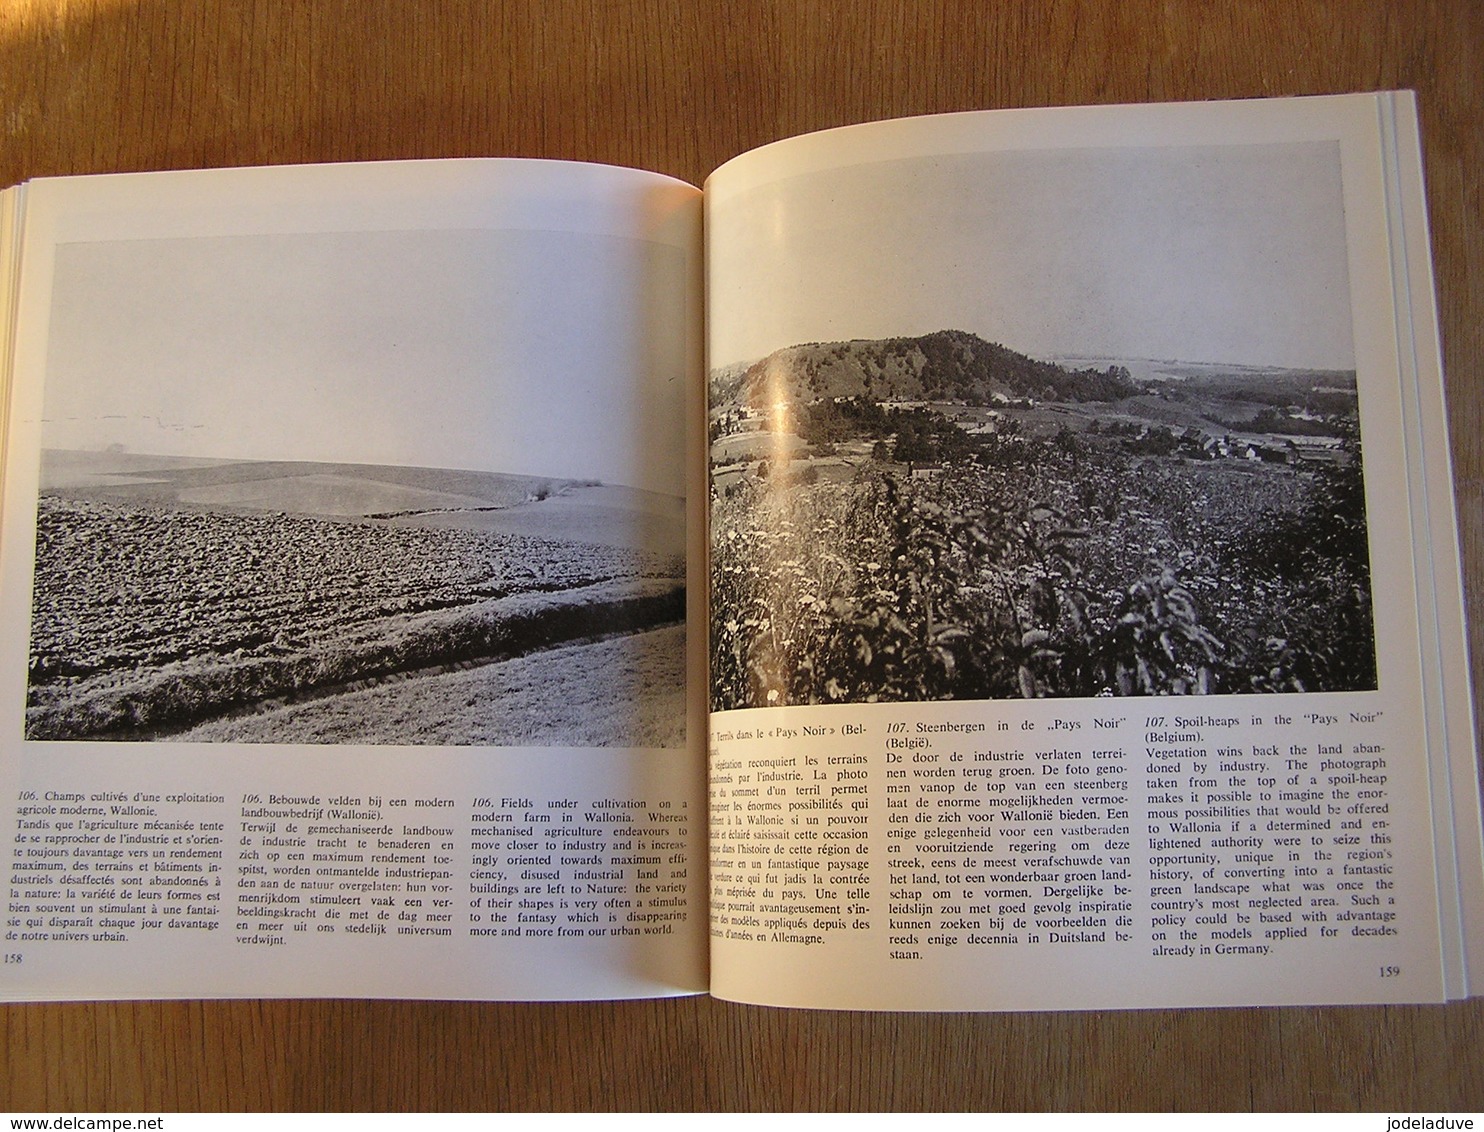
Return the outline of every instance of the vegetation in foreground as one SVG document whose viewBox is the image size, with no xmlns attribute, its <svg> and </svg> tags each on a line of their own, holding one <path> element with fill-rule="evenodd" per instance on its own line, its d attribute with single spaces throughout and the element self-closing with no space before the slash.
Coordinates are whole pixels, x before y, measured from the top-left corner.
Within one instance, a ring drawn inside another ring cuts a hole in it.
<svg viewBox="0 0 1484 1132">
<path fill-rule="evenodd" d="M 996 398 L 996 410 L 842 394 L 860 374 L 891 395 L 891 365 L 910 375 L 914 394 L 947 388 L 917 340 L 833 344 L 781 351 L 748 370 L 712 414 L 711 682 L 713 708 L 840 702 L 1359 690 L 1376 686 L 1368 543 L 1353 380 L 1228 376 L 1172 387 L 1139 386 L 1121 369 L 1073 374 L 1075 400 L 1054 404 L 1020 392 L 1011 400 L 990 357 L 960 336 L 949 339 L 974 366 L 956 363 L 950 375 L 977 399 Z M 1318 440 L 1302 459 L 1277 430 Z M 1044 381 L 1042 397 L 1069 395 Z"/>
</svg>

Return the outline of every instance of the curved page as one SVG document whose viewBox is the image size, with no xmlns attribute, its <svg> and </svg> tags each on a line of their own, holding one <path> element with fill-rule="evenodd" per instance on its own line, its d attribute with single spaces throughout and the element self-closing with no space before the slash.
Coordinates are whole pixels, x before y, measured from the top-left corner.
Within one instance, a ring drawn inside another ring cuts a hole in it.
<svg viewBox="0 0 1484 1132">
<path fill-rule="evenodd" d="M 1437 626 L 1433 586 L 1456 593 L 1456 557 L 1433 580 L 1426 537 L 1452 504 L 1435 498 L 1430 520 L 1413 515 L 1427 480 L 1404 418 L 1418 371 L 1401 365 L 1397 322 L 1415 317 L 1388 251 L 1402 210 L 1385 183 L 1398 158 L 1378 123 L 1387 96 L 964 114 L 853 127 L 776 144 L 729 162 L 707 182 L 713 994 L 775 1004 L 888 1009 L 1041 1009 L 1436 1000 L 1457 980 L 1457 891 L 1451 847 L 1440 887 L 1431 806 L 1448 807 L 1443 692 L 1467 720 L 1467 685 L 1423 653 L 1462 644 L 1460 624 Z M 1460 767 L 1472 765 L 1471 736 L 1455 724 Z M 1476 789 L 1462 794 L 1477 830 Z"/>
<path fill-rule="evenodd" d="M 699 362 L 699 192 L 666 178 L 629 170 L 548 162 L 456 161 L 84 178 L 27 185 L 15 372 L 5 485 L 0 663 L 0 778 L 13 829 L 2 997 L 361 996 L 560 999 L 668 994 L 704 989 L 705 975 L 694 707 L 686 683 L 686 396 Z"/>
</svg>

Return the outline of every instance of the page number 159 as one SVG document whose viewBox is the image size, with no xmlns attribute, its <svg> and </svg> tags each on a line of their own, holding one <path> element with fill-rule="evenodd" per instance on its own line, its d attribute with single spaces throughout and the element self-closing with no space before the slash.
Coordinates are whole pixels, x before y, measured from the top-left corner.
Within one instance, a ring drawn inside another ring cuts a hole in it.
<svg viewBox="0 0 1484 1132">
<path fill-rule="evenodd" d="M 1380 978 L 1392 978 L 1400 976 L 1402 972 L 1402 967 L 1394 965 L 1384 965 L 1379 968 L 1378 973 Z"/>
</svg>

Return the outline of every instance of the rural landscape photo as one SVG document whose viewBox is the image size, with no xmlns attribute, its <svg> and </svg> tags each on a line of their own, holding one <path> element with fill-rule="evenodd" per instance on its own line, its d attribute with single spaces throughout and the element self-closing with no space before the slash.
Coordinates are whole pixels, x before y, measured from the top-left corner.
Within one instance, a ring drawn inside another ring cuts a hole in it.
<svg viewBox="0 0 1484 1132">
<path fill-rule="evenodd" d="M 68 244 L 58 249 L 39 461 L 25 721 L 28 740 L 76 740 L 682 748 L 685 741 L 685 518 L 680 460 L 685 331 L 655 316 L 651 291 L 683 278 L 683 260 L 668 247 L 578 233 L 428 230 L 308 233 Z"/>
<path fill-rule="evenodd" d="M 1326 691 L 1374 688 L 1376 682 L 1366 527 L 1353 373 L 1261 370 L 1170 362 L 1039 362 L 961 331 L 916 338 L 815 344 L 785 349 L 742 371 L 713 373 L 711 393 L 712 663 L 713 708 L 883 700 Z"/>
<path fill-rule="evenodd" d="M 714 309 L 709 392 L 711 699 L 713 710 L 836 702 L 1334 692 L 1377 687 L 1357 368 L 1351 324 L 1339 151 L 1330 143 L 954 153 L 820 169 L 760 186 L 714 206 L 715 274 L 730 285 Z"/>
<path fill-rule="evenodd" d="M 42 461 L 26 732 L 29 739 L 180 739 L 201 741 L 626 746 L 683 745 L 684 617 L 683 509 L 678 499 L 598 483 L 439 469 L 173 458 L 115 453 L 47 451 Z"/>
</svg>

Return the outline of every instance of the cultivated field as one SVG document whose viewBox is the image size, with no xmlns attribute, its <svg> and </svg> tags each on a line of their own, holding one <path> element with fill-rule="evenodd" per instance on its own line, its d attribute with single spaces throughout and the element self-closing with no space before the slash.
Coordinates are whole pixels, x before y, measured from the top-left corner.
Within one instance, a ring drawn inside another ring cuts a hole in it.
<svg viewBox="0 0 1484 1132">
<path fill-rule="evenodd" d="M 618 655 L 630 640 L 639 658 L 652 652 L 648 630 L 683 617 L 683 519 L 678 501 L 585 482 L 430 469 L 163 459 L 109 454 L 47 453 L 38 516 L 27 734 L 32 739 L 157 737 L 174 734 L 215 718 L 232 716 L 241 738 L 311 742 L 314 730 L 282 721 L 254 736 L 242 720 L 304 697 L 323 704 L 354 687 L 497 660 L 515 668 L 544 648 L 600 638 Z M 365 713 L 336 731 L 340 742 L 487 742 L 480 727 L 451 725 L 452 709 L 423 696 L 424 726 Z M 589 699 L 627 699 L 633 688 L 594 675 Z M 614 724 L 601 729 L 612 746 L 659 733 L 647 723 L 629 732 Z M 580 742 L 571 728 L 546 724 L 547 741 Z M 673 696 L 678 683 L 652 685 L 656 701 Z M 467 696 L 469 689 L 448 687 L 448 697 Z"/>
<path fill-rule="evenodd" d="M 678 625 L 612 639 L 555 646 L 513 660 L 486 662 L 449 671 L 427 671 L 277 706 L 266 704 L 238 716 L 205 723 L 173 737 L 183 741 L 355 743 L 371 720 L 380 742 L 525 746 L 547 745 L 681 747 L 685 742 L 684 629 Z M 601 685 L 591 679 L 594 671 L 606 674 Z"/>
</svg>

